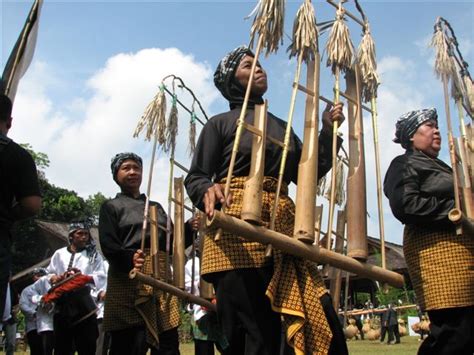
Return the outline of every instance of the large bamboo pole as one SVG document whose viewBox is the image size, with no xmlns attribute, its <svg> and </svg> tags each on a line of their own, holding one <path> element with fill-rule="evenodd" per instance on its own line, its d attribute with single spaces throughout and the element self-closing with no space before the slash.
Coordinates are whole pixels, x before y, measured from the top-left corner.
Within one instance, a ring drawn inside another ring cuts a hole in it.
<svg viewBox="0 0 474 355">
<path fill-rule="evenodd" d="M 185 247 L 184 224 L 184 202 L 183 181 L 183 177 L 174 178 L 174 199 L 180 203 L 174 203 L 174 218 L 173 249 L 173 285 L 181 289 L 185 289 Z"/>
<path fill-rule="evenodd" d="M 216 305 L 203 298 L 193 295 L 169 284 L 156 279 L 133 269 L 129 274 L 130 279 L 136 279 L 141 282 L 168 293 L 186 301 L 190 303 L 197 304 L 207 308 L 209 310 L 216 312 Z"/>
<path fill-rule="evenodd" d="M 254 122 L 254 127 L 261 132 L 261 135 L 254 134 L 252 140 L 252 147 L 251 162 L 249 174 L 244 186 L 241 216 L 242 219 L 250 223 L 261 224 L 261 219 L 262 205 L 263 201 L 262 196 L 263 192 L 262 187 L 264 175 L 265 163 L 265 150 L 267 114 L 267 101 L 265 100 L 264 105 L 255 105 Z"/>
<path fill-rule="evenodd" d="M 292 255 L 318 263 L 324 263 L 366 277 L 382 282 L 386 282 L 395 287 L 403 287 L 404 283 L 403 275 L 383 269 L 377 266 L 361 262 L 354 259 L 328 250 L 315 245 L 311 245 L 299 242 L 295 239 L 278 232 L 270 230 L 260 226 L 253 225 L 234 217 L 226 215 L 220 211 L 216 211 L 212 219 L 207 221 L 207 226 L 211 228 L 221 228 L 232 234 L 238 235 L 247 239 L 264 244 L 271 244 L 276 248 Z"/>
<path fill-rule="evenodd" d="M 215 297 L 215 293 L 212 284 L 206 281 L 200 275 L 200 282 L 199 286 L 200 296 L 205 299 L 209 300 L 214 298 Z M 201 253 L 201 257 L 203 255 L 204 239 L 204 232 L 203 234 L 204 222 L 198 233 L 199 235 L 199 249 Z M 202 269 L 202 257 L 199 258 L 200 262 L 200 273 Z M 204 218 L 203 215 L 202 218 Z"/>
<path fill-rule="evenodd" d="M 303 149 L 298 168 L 298 178 L 296 196 L 296 209 L 295 214 L 294 237 L 299 240 L 306 243 L 314 243 L 315 237 L 315 214 L 318 173 L 318 139 L 319 117 L 319 98 L 320 58 L 319 53 L 315 53 L 315 59 L 307 63 L 307 87 L 312 90 L 313 95 L 306 94 L 305 120 L 303 144 Z"/>
<path fill-rule="evenodd" d="M 347 234 L 348 238 L 347 247 L 347 255 L 362 261 L 366 261 L 368 256 L 367 233 L 367 224 L 366 213 L 367 209 L 366 196 L 366 186 L 363 125 L 363 120 L 361 106 L 360 73 L 357 63 L 352 70 L 346 70 L 346 94 L 355 99 L 357 103 L 348 102 L 349 151 L 349 167 L 347 183 Z"/>
</svg>

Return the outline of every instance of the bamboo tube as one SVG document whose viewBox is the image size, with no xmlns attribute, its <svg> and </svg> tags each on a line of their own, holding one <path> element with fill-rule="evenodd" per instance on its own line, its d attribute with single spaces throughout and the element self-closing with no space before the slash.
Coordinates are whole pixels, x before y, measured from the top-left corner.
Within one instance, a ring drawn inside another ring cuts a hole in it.
<svg viewBox="0 0 474 355">
<path fill-rule="evenodd" d="M 315 229 L 317 233 L 316 235 L 315 242 L 314 244 L 319 245 L 321 233 L 322 223 L 323 209 L 323 205 L 317 205 L 315 208 Z"/>
<path fill-rule="evenodd" d="M 172 146 L 170 157 L 170 166 L 168 184 L 168 207 L 167 220 L 166 243 L 166 248 L 165 255 L 166 253 L 165 264 L 165 280 L 168 282 L 170 279 L 169 271 L 171 248 L 171 234 L 172 222 L 171 218 L 173 197 L 173 188 L 174 166 L 174 157 L 175 151 Z"/>
<path fill-rule="evenodd" d="M 471 180 L 469 176 L 468 162 L 467 155 L 465 149 L 464 140 L 461 136 L 461 138 L 455 138 L 455 149 L 459 158 L 460 166 L 460 170 L 462 201 L 462 209 L 467 218 L 474 218 L 473 194 L 472 193 Z"/>
<path fill-rule="evenodd" d="M 183 177 L 179 178 L 174 178 L 174 191 L 175 199 L 181 203 L 179 204 L 174 204 L 174 218 L 173 249 L 173 285 L 181 289 L 185 289 L 185 247 L 184 224 L 184 208 Z"/>
<path fill-rule="evenodd" d="M 342 282 L 342 269 L 332 268 L 333 276 L 330 281 L 330 294 L 332 298 L 333 302 L 333 306 L 336 312 L 338 311 L 340 303 L 341 290 Z M 342 254 L 344 245 L 344 239 L 346 220 L 346 214 L 344 210 L 342 211 L 338 211 L 335 250 L 336 253 Z"/>
<path fill-rule="evenodd" d="M 158 219 L 157 206 L 153 205 L 149 207 L 150 219 L 150 251 L 152 263 L 153 278 L 159 278 L 160 274 L 159 273 L 159 242 L 158 223 Z"/>
<path fill-rule="evenodd" d="M 263 227 L 253 225 L 234 217 L 226 215 L 220 211 L 216 211 L 212 219 L 207 221 L 208 228 L 222 228 L 232 234 L 238 235 L 244 238 L 264 244 L 271 244 L 276 248 L 286 253 L 318 263 L 326 263 L 332 266 L 366 277 L 382 282 L 386 282 L 395 287 L 403 287 L 404 283 L 403 275 L 391 271 L 385 270 L 377 266 L 361 262 L 349 257 L 333 252 L 327 250 L 318 246 L 302 243 L 281 233 L 267 229 Z"/>
<path fill-rule="evenodd" d="M 303 242 L 312 244 L 315 240 L 314 232 L 315 220 L 315 207 L 318 172 L 318 143 L 319 109 L 319 66 L 320 60 L 319 53 L 315 53 L 315 61 L 310 61 L 307 65 L 307 85 L 313 91 L 314 95 L 306 94 L 305 123 L 303 143 L 303 150 L 298 169 L 298 177 L 296 197 L 296 207 L 295 216 L 294 237 Z"/>
<path fill-rule="evenodd" d="M 344 318 L 343 322 L 344 326 L 344 328 L 347 323 L 348 309 L 348 297 L 349 289 L 350 277 L 349 272 L 346 272 L 345 284 L 344 297 Z"/>
<path fill-rule="evenodd" d="M 157 135 L 155 134 L 150 165 L 150 170 L 148 180 L 146 197 L 144 211 L 144 215 L 141 234 L 141 250 L 143 251 L 145 248 L 145 239 L 147 228 L 149 204 L 149 197 L 151 193 L 151 189 L 153 173 L 156 151 L 158 139 Z"/>
<path fill-rule="evenodd" d="M 292 128 L 292 124 L 297 93 L 298 89 L 293 85 L 287 122 L 285 133 L 284 141 L 284 145 L 281 158 L 278 179 L 277 188 L 275 192 L 275 198 L 274 202 L 271 216 L 270 229 L 274 230 L 275 226 L 276 216 L 279 202 L 279 198 L 285 170 L 290 141 Z M 300 79 L 303 56 L 301 53 L 298 57 L 296 72 L 294 79 L 294 83 L 298 84 Z"/>
<path fill-rule="evenodd" d="M 327 240 L 326 249 L 331 251 L 332 239 L 332 232 L 334 212 L 335 204 L 336 190 L 337 168 L 336 170 L 337 160 L 337 141 L 338 125 L 338 121 L 333 122 L 332 147 L 332 159 L 331 180 L 329 208 L 329 216 L 326 236 Z M 336 67 L 335 71 L 334 96 L 334 106 L 339 102 L 339 67 Z"/>
<path fill-rule="evenodd" d="M 244 121 L 247 110 L 248 103 L 252 87 L 254 76 L 263 42 L 263 36 L 259 36 L 259 38 L 255 52 L 255 56 L 253 61 L 249 78 L 239 118 L 237 121 L 237 125 L 235 137 L 227 176 L 226 181 L 224 192 L 224 201 L 222 204 L 221 212 L 225 212 L 226 205 L 227 201 L 230 191 L 230 185 L 234 170 L 236 157 L 238 152 L 241 137 L 243 132 L 244 126 L 245 121 Z M 220 238 L 222 231 L 218 229 L 215 236 L 215 239 L 217 242 Z"/>
<path fill-rule="evenodd" d="M 455 153 L 454 138 L 453 139 L 452 128 L 450 110 L 448 90 L 448 78 L 446 74 L 441 74 L 442 78 L 445 104 L 447 126 L 448 132 L 448 141 L 451 164 L 453 172 L 454 197 L 455 203 L 455 209 L 461 210 L 461 205 L 459 193 L 459 177 L 457 169 L 457 161 Z M 461 224 L 456 224 L 456 235 L 462 235 L 462 229 Z"/>
<path fill-rule="evenodd" d="M 242 219 L 248 222 L 260 225 L 261 221 L 262 203 L 263 203 L 262 194 L 263 194 L 262 187 L 264 175 L 265 163 L 265 149 L 267 113 L 267 101 L 265 100 L 264 105 L 255 105 L 254 122 L 254 127 L 258 129 L 261 133 L 261 135 L 254 134 L 252 140 L 252 149 L 250 170 L 249 175 L 245 183 L 243 196 L 241 216 Z"/>
<path fill-rule="evenodd" d="M 367 209 L 366 198 L 366 188 L 365 165 L 363 133 L 363 122 L 360 98 L 361 98 L 360 83 L 360 77 L 358 65 L 355 65 L 353 70 L 346 71 L 346 93 L 351 96 L 357 99 L 358 104 L 348 103 L 349 148 L 349 167 L 347 183 L 347 255 L 362 261 L 366 261 L 368 256 L 367 233 L 367 226 L 366 213 Z"/>
<path fill-rule="evenodd" d="M 380 162 L 380 153 L 378 135 L 378 115 L 375 97 L 371 97 L 371 112 L 373 131 L 373 135 L 375 158 L 376 175 L 377 187 L 377 202 L 379 222 L 379 231 L 381 246 L 381 263 L 382 268 L 386 269 L 386 259 L 385 242 L 384 223 L 383 206 L 382 202 L 383 194 L 381 179 Z"/>
<path fill-rule="evenodd" d="M 140 272 L 133 269 L 129 274 L 129 279 L 136 279 L 141 282 L 168 293 L 186 301 L 190 303 L 197 304 L 207 308 L 209 310 L 216 312 L 216 305 L 200 297 L 191 294 L 171 285 L 167 283 L 153 278 Z"/>
</svg>

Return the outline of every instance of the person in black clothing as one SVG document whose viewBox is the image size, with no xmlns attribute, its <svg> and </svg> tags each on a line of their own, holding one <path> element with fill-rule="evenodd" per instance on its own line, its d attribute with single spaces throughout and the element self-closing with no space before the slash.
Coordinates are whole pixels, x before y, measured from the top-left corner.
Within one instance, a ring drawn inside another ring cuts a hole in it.
<svg viewBox="0 0 474 355">
<path fill-rule="evenodd" d="M 282 326 L 279 313 L 272 310 L 269 292 L 274 295 L 275 287 L 282 286 L 281 275 L 296 263 L 306 264 L 301 270 L 308 268 L 314 271 L 297 280 L 308 287 L 307 294 L 312 292 L 312 287 L 316 288 L 310 309 L 316 309 L 322 323 L 307 333 L 322 343 L 312 343 L 313 351 L 318 346 L 335 354 L 346 354 L 347 350 L 341 326 L 317 270 L 309 263 L 283 255 L 279 252 L 274 252 L 274 260 L 265 257 L 265 245 L 249 241 L 228 233 L 223 233 L 219 241 L 214 240 L 214 232 L 205 235 L 201 274 L 208 282 L 212 282 L 216 291 L 218 317 L 225 336 L 230 344 L 224 354 L 279 354 L 282 328 L 286 334 L 289 323 Z M 236 129 L 236 123 L 240 114 L 255 55 L 244 45 L 232 51 L 220 61 L 214 75 L 214 83 L 230 105 L 230 111 L 213 116 L 202 129 L 185 183 L 186 189 L 194 205 L 211 217 L 224 201 L 224 184 L 228 171 Z M 287 193 L 287 184 L 297 181 L 298 164 L 301 156 L 302 142 L 292 131 L 282 191 L 279 199 L 275 230 L 288 235 L 293 232 L 294 205 Z M 231 180 L 231 193 L 228 197 L 226 213 L 239 218 L 244 184 L 250 168 L 251 158 L 252 134 L 244 131 L 240 143 Z M 268 225 L 275 192 L 282 151 L 281 147 L 266 141 L 265 158 L 262 219 L 264 224 Z M 331 169 L 332 120 L 343 121 L 342 105 L 338 104 L 331 109 L 327 108 L 323 115 L 323 126 L 319 139 L 318 179 L 323 176 Z M 244 121 L 252 125 L 255 105 L 264 103 L 263 96 L 267 89 L 267 77 L 262 67 L 258 63 Z M 282 141 L 287 127 L 285 122 L 268 112 L 266 135 Z M 296 337 L 294 332 L 288 340 L 294 346 L 308 346 L 294 341 Z M 307 318 L 305 324 L 311 324 L 311 319 Z M 284 352 L 294 351 L 285 347 Z M 343 140 L 338 138 L 339 147 Z"/>
<path fill-rule="evenodd" d="M 381 333 L 380 342 L 383 343 L 385 339 L 385 336 L 388 330 L 388 324 L 389 314 L 388 309 L 380 313 L 380 321 Z M 388 342 L 390 341 L 390 337 L 389 336 Z"/>
<path fill-rule="evenodd" d="M 33 216 L 39 212 L 41 205 L 41 201 L 36 166 L 31 156 L 27 151 L 7 137 L 8 132 L 12 124 L 12 104 L 10 100 L 6 95 L 0 94 L 0 316 L 4 313 L 8 280 L 9 280 L 11 269 L 11 245 L 12 243 L 11 228 L 14 222 L 26 218 Z"/>
<path fill-rule="evenodd" d="M 144 355 L 150 347 L 153 355 L 179 355 L 178 328 L 180 323 L 178 301 L 176 297 L 143 285 L 137 291 L 138 281 L 129 279 L 128 274 L 133 267 L 151 275 L 151 259 L 141 249 L 141 234 L 146 196 L 139 191 L 142 179 L 142 159 L 134 153 L 119 153 L 112 160 L 111 169 L 114 180 L 120 186 L 121 192 L 113 199 L 104 203 L 101 207 L 99 221 L 99 237 L 102 251 L 109 263 L 107 290 L 107 296 L 105 301 L 103 325 L 105 331 L 110 332 L 111 338 L 110 354 Z M 150 206 L 158 206 L 159 239 L 160 279 L 164 280 L 165 269 L 167 216 L 163 208 L 158 202 L 150 201 Z M 193 222 L 188 220 L 185 227 L 187 245 L 192 244 Z M 149 229 L 146 234 L 145 250 L 150 247 Z"/>
<path fill-rule="evenodd" d="M 421 345 L 419 354 L 467 354 L 472 355 L 474 348 L 474 238 L 466 233 L 456 235 L 455 226 L 448 220 L 448 213 L 454 206 L 454 194 L 452 169 L 437 157 L 441 148 L 441 138 L 438 126 L 438 117 L 435 108 L 409 112 L 398 119 L 396 127 L 396 137 L 394 141 L 402 145 L 407 151 L 393 160 L 385 176 L 384 191 L 389 200 L 393 215 L 405 225 L 403 246 L 405 258 L 418 303 L 423 311 L 427 311 L 430 319 L 430 334 Z"/>
<path fill-rule="evenodd" d="M 400 343 L 400 335 L 398 327 L 398 316 L 396 311 L 393 307 L 392 304 L 389 304 L 388 313 L 388 318 L 387 322 L 388 326 L 388 343 L 391 344 Z"/>
</svg>

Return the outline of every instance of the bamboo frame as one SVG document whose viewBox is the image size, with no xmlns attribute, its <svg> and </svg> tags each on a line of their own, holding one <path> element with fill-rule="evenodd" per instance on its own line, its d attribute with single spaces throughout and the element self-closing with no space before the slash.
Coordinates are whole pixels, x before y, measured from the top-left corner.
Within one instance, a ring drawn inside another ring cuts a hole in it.
<svg viewBox="0 0 474 355">
<path fill-rule="evenodd" d="M 263 105 L 255 105 L 254 122 L 254 127 L 258 129 L 261 133 L 260 135 L 254 134 L 252 141 L 252 149 L 250 170 L 248 178 L 245 182 L 244 187 L 241 216 L 242 219 L 250 223 L 261 224 L 261 216 L 263 199 L 262 198 L 263 193 L 262 186 L 264 177 L 265 161 L 266 132 L 267 116 L 267 108 L 268 104 L 266 100 Z"/>
<path fill-rule="evenodd" d="M 190 303 L 197 304 L 207 308 L 209 310 L 216 312 L 217 310 L 216 305 L 202 298 L 189 293 L 182 290 L 167 283 L 153 278 L 140 272 L 134 269 L 130 271 L 129 276 L 130 279 L 135 279 L 142 283 L 146 284 L 175 296 L 186 301 Z"/>
<path fill-rule="evenodd" d="M 404 283 L 404 276 L 397 273 L 383 269 L 377 266 L 361 262 L 354 259 L 328 250 L 315 245 L 311 245 L 299 242 L 294 238 L 289 237 L 283 234 L 259 226 L 255 226 L 239 219 L 225 214 L 220 211 L 215 211 L 213 218 L 205 223 L 210 228 L 221 228 L 232 234 L 238 235 L 249 240 L 265 244 L 271 244 L 276 248 L 292 255 L 318 263 L 326 263 L 332 266 L 363 276 L 382 282 L 385 282 L 395 287 L 403 287 Z"/>
<path fill-rule="evenodd" d="M 306 95 L 305 119 L 303 145 L 302 153 L 298 168 L 298 179 L 295 206 L 296 204 L 294 230 L 294 237 L 299 240 L 306 243 L 314 243 L 315 239 L 315 208 L 318 174 L 318 155 L 319 101 L 320 61 L 320 57 L 319 53 L 315 53 L 315 59 L 307 63 L 307 85 L 311 87 L 314 95 Z"/>
<path fill-rule="evenodd" d="M 174 178 L 174 193 L 176 201 L 180 201 L 180 205 L 174 203 L 174 218 L 173 249 L 173 282 L 174 286 L 184 290 L 185 286 L 185 247 L 184 224 L 184 196 L 183 177 Z"/>
<path fill-rule="evenodd" d="M 205 299 L 212 299 L 215 297 L 215 293 L 212 284 L 206 281 L 200 275 L 200 296 Z M 204 237 L 202 234 L 202 230 L 204 226 L 204 222 L 198 233 L 199 235 L 201 256 L 204 249 Z M 202 258 L 203 257 L 199 258 L 200 262 L 200 272 L 202 269 Z"/>
<path fill-rule="evenodd" d="M 348 103 L 349 148 L 349 168 L 347 182 L 347 255 L 362 261 L 366 261 L 368 257 L 367 232 L 367 222 L 366 213 L 367 209 L 364 143 L 363 124 L 362 110 L 360 108 L 361 92 L 360 73 L 357 63 L 352 69 L 346 71 L 346 93 L 350 96 L 356 98 L 356 103 Z"/>
</svg>

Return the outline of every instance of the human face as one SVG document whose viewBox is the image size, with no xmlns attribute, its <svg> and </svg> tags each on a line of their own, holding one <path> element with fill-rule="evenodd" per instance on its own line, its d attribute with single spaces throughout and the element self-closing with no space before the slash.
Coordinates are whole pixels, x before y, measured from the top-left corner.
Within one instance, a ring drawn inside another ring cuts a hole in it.
<svg viewBox="0 0 474 355">
<path fill-rule="evenodd" d="M 88 243 L 90 238 L 90 234 L 88 230 L 84 229 L 79 229 L 75 231 L 74 231 L 71 236 L 71 243 L 73 247 L 76 251 L 79 251 L 84 249 Z"/>
<path fill-rule="evenodd" d="M 249 55 L 245 55 L 240 62 L 235 74 L 235 78 L 240 85 L 244 88 L 248 88 L 247 87 L 251 73 L 252 65 L 254 61 L 254 57 Z M 256 67 L 252 85 L 252 90 L 251 92 L 253 96 L 260 97 L 267 91 L 267 77 L 266 73 L 258 62 Z"/>
<path fill-rule="evenodd" d="M 413 148 L 421 151 L 431 157 L 436 158 L 438 155 L 441 148 L 441 138 L 440 133 L 438 127 L 437 121 L 433 120 L 428 120 L 419 126 L 417 130 L 411 139 Z"/>
<path fill-rule="evenodd" d="M 117 182 L 123 191 L 131 193 L 134 195 L 139 194 L 139 191 L 142 180 L 142 167 L 135 161 L 131 159 L 126 159 L 120 166 L 117 172 L 116 178 Z"/>
</svg>

